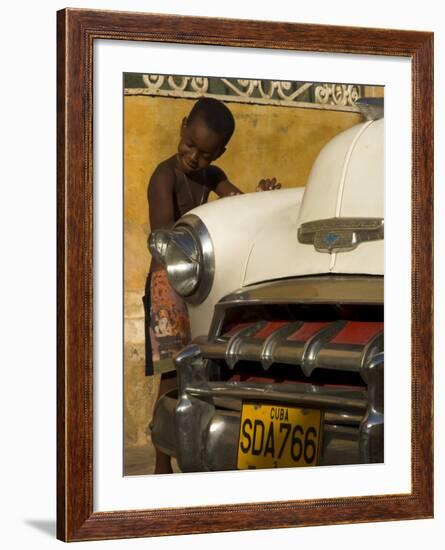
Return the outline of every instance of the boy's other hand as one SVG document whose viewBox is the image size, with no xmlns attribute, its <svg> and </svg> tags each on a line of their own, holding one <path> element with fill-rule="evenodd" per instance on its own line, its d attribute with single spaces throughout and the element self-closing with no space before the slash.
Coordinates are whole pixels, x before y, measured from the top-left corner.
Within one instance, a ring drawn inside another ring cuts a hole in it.
<svg viewBox="0 0 445 550">
<path fill-rule="evenodd" d="M 261 179 L 257 186 L 256 191 L 265 191 L 279 189 L 281 188 L 281 184 L 277 181 L 275 177 L 274 177 L 270 179 Z"/>
</svg>

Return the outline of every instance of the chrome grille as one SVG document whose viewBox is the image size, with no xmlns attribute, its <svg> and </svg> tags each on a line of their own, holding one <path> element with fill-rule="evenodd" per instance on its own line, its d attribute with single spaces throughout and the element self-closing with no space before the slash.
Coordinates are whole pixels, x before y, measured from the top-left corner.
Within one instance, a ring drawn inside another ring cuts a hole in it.
<svg viewBox="0 0 445 550">
<path fill-rule="evenodd" d="M 228 367 L 232 370 L 239 361 L 251 361 L 258 362 L 266 372 L 274 364 L 298 365 L 306 377 L 310 376 L 314 370 L 319 368 L 337 370 L 359 372 L 366 383 L 366 366 L 375 355 L 383 351 L 383 322 L 369 322 L 340 320 L 331 322 L 273 321 L 261 321 L 253 323 L 241 323 L 225 333 L 208 340 L 204 338 L 195 341 L 200 347 L 203 358 L 224 360 Z"/>
</svg>

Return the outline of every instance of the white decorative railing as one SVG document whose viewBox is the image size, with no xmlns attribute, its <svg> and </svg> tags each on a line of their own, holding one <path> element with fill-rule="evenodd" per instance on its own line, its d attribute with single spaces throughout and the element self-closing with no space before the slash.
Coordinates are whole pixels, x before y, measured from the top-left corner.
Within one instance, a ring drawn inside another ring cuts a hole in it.
<svg viewBox="0 0 445 550">
<path fill-rule="evenodd" d="M 360 87 L 356 85 L 334 84 L 321 84 L 315 86 L 315 103 L 335 105 L 355 105 L 355 100 L 361 97 L 360 91 Z"/>
<path fill-rule="evenodd" d="M 357 84 L 311 83 L 269 80 L 271 81 L 257 80 L 161 75 L 147 74 L 141 76 L 144 87 L 125 87 L 125 95 L 142 95 L 172 97 L 193 98 L 204 96 L 216 97 L 222 100 L 247 103 L 266 104 L 301 107 L 339 109 L 337 110 L 357 111 L 354 101 L 363 95 L 363 87 Z"/>
<path fill-rule="evenodd" d="M 180 77 L 156 75 L 143 75 L 142 79 L 146 87 L 149 94 L 157 94 L 162 92 L 162 86 L 167 85 L 167 91 L 184 92 L 189 84 L 192 90 L 198 94 L 202 94 L 208 92 L 209 83 L 209 79 L 204 77 Z"/>
<path fill-rule="evenodd" d="M 245 97 L 252 97 L 253 91 L 258 90 L 261 98 L 266 99 L 272 99 L 275 94 L 280 99 L 290 101 L 294 100 L 310 87 L 313 85 L 308 83 L 299 86 L 296 90 L 292 91 L 293 86 L 291 82 L 281 81 L 268 81 L 269 90 L 265 91 L 263 81 L 259 80 L 248 80 L 236 79 L 236 85 L 227 79 L 223 78 L 220 80 L 227 85 L 229 89 L 233 91 L 236 96 Z"/>
</svg>

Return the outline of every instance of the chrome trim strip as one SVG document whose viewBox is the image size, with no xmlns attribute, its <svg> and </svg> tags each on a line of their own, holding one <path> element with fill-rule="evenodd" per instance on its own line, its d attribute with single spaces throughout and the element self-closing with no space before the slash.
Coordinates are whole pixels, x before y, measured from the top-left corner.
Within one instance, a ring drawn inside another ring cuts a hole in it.
<svg viewBox="0 0 445 550">
<path fill-rule="evenodd" d="M 266 323 L 266 321 L 260 321 L 248 326 L 241 329 L 234 335 L 230 339 L 227 344 L 225 354 L 225 358 L 227 365 L 232 370 L 240 358 L 241 354 L 241 346 L 245 343 L 245 339 L 259 331 Z"/>
<path fill-rule="evenodd" d="M 214 382 L 210 382 L 204 385 L 197 384 L 188 386 L 185 392 L 190 396 L 201 399 L 206 398 L 224 397 L 245 400 L 276 401 L 280 401 L 297 405 L 330 409 L 353 412 L 364 412 L 366 409 L 366 393 L 365 391 L 362 399 L 336 396 L 321 390 L 311 394 L 295 391 L 285 391 L 278 389 L 273 385 L 258 386 L 245 384 L 223 384 Z M 356 394 L 361 392 L 353 391 Z"/>
<path fill-rule="evenodd" d="M 242 288 L 222 298 L 216 306 L 217 309 L 243 305 L 268 304 L 332 304 L 383 305 L 384 297 L 384 276 L 328 275 L 323 276 L 306 276 L 262 283 Z"/>
<path fill-rule="evenodd" d="M 194 399 L 187 391 L 188 386 L 197 382 L 205 383 L 207 378 L 206 363 L 202 361 L 200 350 L 196 345 L 190 345 L 179 352 L 175 358 L 175 363 L 178 376 L 178 398 L 174 415 L 174 423 L 177 458 L 180 469 L 184 471 L 205 471 L 202 459 L 202 444 L 201 435 L 210 421 L 214 413 L 214 406 L 201 399 Z"/>
<path fill-rule="evenodd" d="M 304 374 L 309 377 L 313 371 L 317 366 L 316 362 L 317 356 L 324 345 L 345 326 L 346 321 L 338 321 L 332 323 L 320 330 L 305 342 L 302 358 L 302 362 L 301 367 Z"/>
<path fill-rule="evenodd" d="M 186 214 L 175 224 L 175 228 L 185 227 L 192 230 L 197 237 L 197 241 L 200 248 L 200 256 L 202 263 L 200 271 L 200 277 L 198 286 L 194 293 L 184 298 L 185 302 L 195 305 L 202 303 L 206 299 L 209 294 L 213 284 L 215 268 L 214 249 L 210 234 L 207 228 L 200 218 L 194 214 Z"/>
<path fill-rule="evenodd" d="M 259 359 L 264 370 L 268 370 L 275 360 L 275 353 L 276 351 L 286 338 L 295 332 L 304 324 L 301 320 L 296 322 L 291 322 L 287 325 L 275 330 L 272 334 L 268 336 L 264 342 Z"/>
<path fill-rule="evenodd" d="M 360 459 L 362 463 L 378 463 L 383 462 L 384 458 L 384 357 L 384 353 L 378 353 L 370 362 L 366 367 L 368 383 L 368 404 L 366 413 L 360 425 L 359 432 L 359 437 Z"/>
<path fill-rule="evenodd" d="M 363 354 L 363 346 L 349 346 L 345 345 L 340 347 L 329 346 L 320 350 L 315 361 L 315 368 L 323 368 L 332 370 L 355 371 L 360 372 Z"/>
<path fill-rule="evenodd" d="M 348 426 L 358 428 L 363 418 L 363 414 L 353 413 L 344 411 L 340 412 L 336 411 L 326 411 L 324 415 L 324 424 L 334 425 L 339 424 L 343 426 Z M 235 415 L 239 414 L 242 408 L 242 400 L 236 398 L 222 397 L 218 396 L 213 398 L 216 409 L 225 414 L 230 415 Z"/>
<path fill-rule="evenodd" d="M 202 337 L 200 337 L 193 340 L 193 343 L 197 345 L 201 348 L 202 355 L 206 358 L 211 359 L 220 359 L 225 357 L 227 345 L 227 340 L 217 339 L 213 341 L 208 341 Z"/>
<path fill-rule="evenodd" d="M 327 411 L 324 416 L 325 425 L 328 424 L 336 425 L 340 424 L 357 428 L 362 420 L 362 415 L 358 414 L 350 413 L 338 413 L 333 411 L 331 412 Z"/>
<path fill-rule="evenodd" d="M 368 342 L 363 351 L 361 365 L 360 364 L 363 379 L 366 381 L 367 366 L 372 360 L 375 357 L 380 353 L 383 353 L 384 349 L 384 334 L 385 333 L 381 332 L 374 337 L 370 342 Z"/>
</svg>

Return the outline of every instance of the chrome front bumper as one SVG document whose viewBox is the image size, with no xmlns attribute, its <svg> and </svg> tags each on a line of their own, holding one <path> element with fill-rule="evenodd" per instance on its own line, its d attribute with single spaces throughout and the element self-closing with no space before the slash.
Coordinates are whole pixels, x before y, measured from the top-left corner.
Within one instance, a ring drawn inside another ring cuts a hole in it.
<svg viewBox="0 0 445 550">
<path fill-rule="evenodd" d="M 176 457 L 180 469 L 185 472 L 233 470 L 237 468 L 237 454 L 242 400 L 250 400 L 318 407 L 325 411 L 320 465 L 351 464 L 383 461 L 383 415 L 379 407 L 380 397 L 379 388 L 383 378 L 383 354 L 378 354 L 368 368 L 368 379 L 374 390 L 362 391 L 343 389 L 327 389 L 305 384 L 298 385 L 282 384 L 260 384 L 236 382 L 211 382 L 208 370 L 208 361 L 202 358 L 200 346 L 192 344 L 183 350 L 176 358 L 178 377 L 178 395 L 173 392 L 165 395 L 158 401 L 151 426 L 151 435 L 154 445 L 165 453 Z"/>
</svg>

